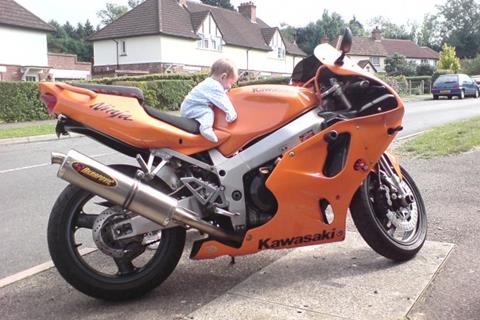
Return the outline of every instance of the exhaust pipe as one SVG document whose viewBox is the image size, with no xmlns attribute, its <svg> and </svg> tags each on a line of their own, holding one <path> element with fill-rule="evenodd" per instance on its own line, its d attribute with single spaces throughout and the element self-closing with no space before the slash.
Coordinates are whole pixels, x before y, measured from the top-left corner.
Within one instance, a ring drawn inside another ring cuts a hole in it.
<svg viewBox="0 0 480 320">
<path fill-rule="evenodd" d="M 163 226 L 167 226 L 171 222 L 195 228 L 209 235 L 213 238 L 224 243 L 239 245 L 244 237 L 226 232 L 220 228 L 202 220 L 191 210 L 178 206 L 177 200 L 153 188 L 136 178 L 132 178 L 118 171 L 80 153 L 71 149 L 66 155 L 59 153 L 51 153 L 51 164 L 60 164 L 60 168 L 57 174 L 58 177 L 114 203 L 121 206 Z"/>
</svg>

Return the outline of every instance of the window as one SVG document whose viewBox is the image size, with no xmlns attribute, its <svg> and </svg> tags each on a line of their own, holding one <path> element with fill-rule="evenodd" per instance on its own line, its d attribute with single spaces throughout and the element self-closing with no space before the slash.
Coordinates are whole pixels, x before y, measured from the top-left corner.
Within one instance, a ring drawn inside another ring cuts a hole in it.
<svg viewBox="0 0 480 320">
<path fill-rule="evenodd" d="M 380 58 L 378 57 L 372 57 L 371 56 L 370 61 L 374 66 L 380 66 Z"/>
<path fill-rule="evenodd" d="M 26 76 L 25 79 L 26 81 L 31 82 L 35 82 L 37 81 L 37 77 L 35 76 Z"/>
<path fill-rule="evenodd" d="M 277 58 L 281 59 L 285 58 L 285 49 L 281 47 L 278 47 L 277 50 Z"/>
<path fill-rule="evenodd" d="M 213 51 L 222 51 L 222 37 L 220 32 L 212 16 L 206 16 L 201 25 L 198 29 L 197 34 L 201 38 L 197 43 L 197 48 L 201 49 L 205 49 Z"/>
<path fill-rule="evenodd" d="M 126 41 L 122 40 L 121 43 L 121 55 L 127 55 L 126 50 Z"/>
<path fill-rule="evenodd" d="M 421 64 L 429 64 L 429 63 L 428 59 L 421 59 Z"/>
<path fill-rule="evenodd" d="M 200 34 L 201 39 L 197 42 L 197 47 L 201 49 L 207 49 L 215 51 L 222 51 L 222 39 L 219 37 L 208 36 L 202 35 Z"/>
</svg>

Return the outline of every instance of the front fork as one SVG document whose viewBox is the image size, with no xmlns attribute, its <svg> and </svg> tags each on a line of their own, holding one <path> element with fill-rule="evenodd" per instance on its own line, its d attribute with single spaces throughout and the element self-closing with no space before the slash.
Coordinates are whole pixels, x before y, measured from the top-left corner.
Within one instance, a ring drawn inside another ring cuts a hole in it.
<svg viewBox="0 0 480 320">
<path fill-rule="evenodd" d="M 395 197 L 394 201 L 406 208 L 411 201 L 412 201 L 411 196 L 407 194 L 401 184 L 403 177 L 401 172 L 401 168 L 397 157 L 391 152 L 386 151 L 381 157 L 378 163 L 377 172 L 378 170 L 380 188 L 382 184 L 382 180 L 380 176 L 382 170 L 386 177 L 386 178 L 390 185 L 389 188 L 394 187 L 396 190 L 391 195 Z"/>
</svg>

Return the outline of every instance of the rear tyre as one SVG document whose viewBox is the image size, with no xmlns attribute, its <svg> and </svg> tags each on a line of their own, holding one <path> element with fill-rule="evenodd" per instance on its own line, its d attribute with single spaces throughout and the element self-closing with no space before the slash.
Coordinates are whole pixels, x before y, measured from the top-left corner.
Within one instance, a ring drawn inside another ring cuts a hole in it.
<svg viewBox="0 0 480 320">
<path fill-rule="evenodd" d="M 371 173 L 362 184 L 355 194 L 350 207 L 353 220 L 360 234 L 370 247 L 381 255 L 389 259 L 397 261 L 404 261 L 413 258 L 421 248 L 425 242 L 427 230 L 427 221 L 426 212 L 422 198 L 419 191 L 410 175 L 402 168 L 401 170 L 403 177 L 401 184 L 408 196 L 411 196 L 411 202 L 406 206 L 402 206 L 397 201 L 393 201 L 394 205 L 389 205 L 388 198 L 393 199 L 391 186 L 388 186 L 386 182 L 382 181 L 382 184 L 391 190 L 381 190 L 377 173 Z"/>
<path fill-rule="evenodd" d="M 452 100 L 452 96 L 451 96 L 446 97 L 450 100 L 451 98 Z"/>
<path fill-rule="evenodd" d="M 48 245 L 51 257 L 57 269 L 64 279 L 74 287 L 85 294 L 99 299 L 116 301 L 130 299 L 138 297 L 153 289 L 165 280 L 172 273 L 181 257 L 185 243 L 186 233 L 185 229 L 180 227 L 160 230 L 156 236 L 158 247 L 146 239 L 152 239 L 151 235 L 139 236 L 123 240 L 112 240 L 109 225 L 126 218 L 132 213 L 126 213 L 91 193 L 73 185 L 68 185 L 60 195 L 53 208 L 48 222 Z M 102 235 L 104 245 L 100 246 L 98 251 L 88 254 L 82 254 L 81 249 L 96 247 L 96 242 L 92 245 L 92 233 L 99 232 L 97 227 L 99 222 L 104 221 L 100 230 L 106 230 Z"/>
<path fill-rule="evenodd" d="M 433 99 L 435 100 L 438 100 L 439 98 L 439 96 L 437 95 L 433 95 Z"/>
</svg>

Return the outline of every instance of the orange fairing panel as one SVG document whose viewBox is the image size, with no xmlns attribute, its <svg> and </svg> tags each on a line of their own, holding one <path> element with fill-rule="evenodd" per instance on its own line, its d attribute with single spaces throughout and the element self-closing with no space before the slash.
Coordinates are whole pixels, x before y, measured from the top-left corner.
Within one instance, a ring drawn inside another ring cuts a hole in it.
<svg viewBox="0 0 480 320">
<path fill-rule="evenodd" d="M 229 133 L 231 137 L 219 146 L 219 151 L 226 156 L 230 155 L 256 138 L 273 131 L 281 127 L 318 104 L 317 98 L 311 90 L 303 88 L 283 85 L 256 85 L 233 89 L 229 91 L 229 96 L 237 112 L 238 116 L 237 120 L 231 124 L 227 124 L 225 120 L 225 114 L 217 108 L 215 108 L 215 128 Z"/>
<path fill-rule="evenodd" d="M 277 165 L 265 184 L 271 190 L 278 202 L 278 210 L 272 219 L 262 226 L 249 230 L 246 235 L 243 244 L 239 249 L 230 247 L 214 241 L 207 241 L 203 243 L 193 258 L 198 259 L 214 258 L 223 255 L 243 255 L 266 249 L 276 249 L 340 241 L 344 239 L 347 210 L 355 192 L 370 170 L 354 170 L 356 160 L 362 160 L 369 164 L 369 168 L 373 167 L 394 137 L 387 134 L 388 128 L 400 126 L 404 108 L 398 108 L 381 114 L 339 122 L 287 152 Z M 350 146 L 345 167 L 335 177 L 327 177 L 322 174 L 327 155 L 327 144 L 324 138 L 324 134 L 335 129 L 339 134 L 348 132 L 351 136 Z M 334 213 L 334 221 L 329 225 L 323 220 L 319 204 L 322 199 L 328 200 Z"/>
<path fill-rule="evenodd" d="M 61 83 L 51 83 L 45 82 L 40 84 L 41 93 L 50 93 L 57 97 L 58 101 L 54 109 L 55 114 L 62 114 L 91 128 L 122 141 L 134 147 L 143 149 L 167 147 L 185 154 L 192 154 L 213 148 L 216 145 L 197 135 L 191 134 L 166 123 L 149 116 L 135 98 L 102 94 L 96 94 L 91 91 Z M 219 141 L 217 145 L 227 140 L 230 135 L 226 132 L 216 130 Z"/>
</svg>

